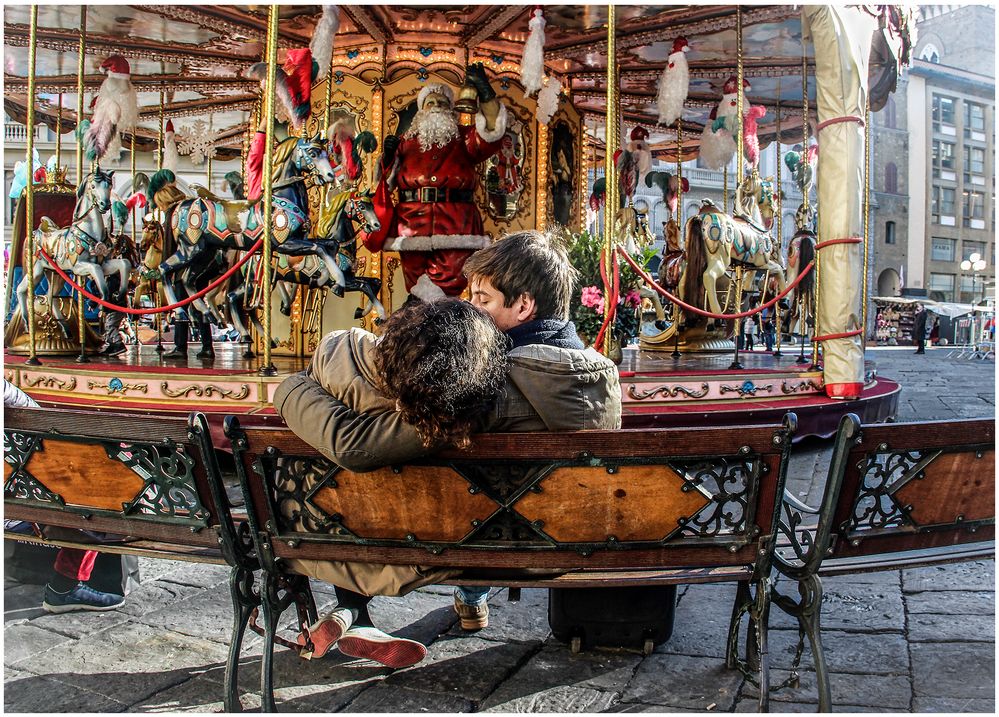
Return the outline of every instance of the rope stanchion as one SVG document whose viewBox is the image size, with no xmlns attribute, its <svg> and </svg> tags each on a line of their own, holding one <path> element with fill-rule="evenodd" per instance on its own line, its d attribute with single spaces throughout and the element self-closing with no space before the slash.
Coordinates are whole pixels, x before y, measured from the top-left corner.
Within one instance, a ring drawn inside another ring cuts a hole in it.
<svg viewBox="0 0 999 717">
<path fill-rule="evenodd" d="M 653 280 L 622 248 L 618 247 L 618 252 L 628 263 L 631 267 L 648 285 L 666 298 L 684 309 L 706 317 L 720 320 L 729 319 L 736 319 L 754 315 L 772 306 L 785 297 L 795 288 L 814 267 L 814 261 L 807 264 L 795 279 L 780 293 L 767 302 L 753 309 L 738 313 L 730 314 L 718 314 L 701 309 L 685 302 L 662 287 Z"/>
<path fill-rule="evenodd" d="M 44 250 L 39 247 L 38 252 L 61 278 L 75 290 L 92 301 L 105 308 L 131 315 L 145 315 L 162 313 L 183 307 L 204 296 L 219 286 L 243 266 L 263 245 L 264 238 L 260 238 L 245 255 L 223 274 L 199 292 L 183 300 L 170 305 L 147 309 L 138 309 L 122 306 L 108 302 L 87 291 L 71 279 L 48 255 Z"/>
</svg>

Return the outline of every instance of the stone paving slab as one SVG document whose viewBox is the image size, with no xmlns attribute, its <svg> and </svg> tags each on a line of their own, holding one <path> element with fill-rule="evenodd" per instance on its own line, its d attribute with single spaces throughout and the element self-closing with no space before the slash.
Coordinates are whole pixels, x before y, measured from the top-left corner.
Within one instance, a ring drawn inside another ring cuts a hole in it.
<svg viewBox="0 0 999 717">
<path fill-rule="evenodd" d="M 905 570 L 901 572 L 904 592 L 963 590 L 994 590 L 995 582 L 995 564 L 993 560 L 987 560 Z"/>
<path fill-rule="evenodd" d="M 916 695 L 922 697 L 939 697 L 995 699 L 995 643 L 984 644 L 980 643 L 913 643 L 911 647 L 913 684 Z"/>
</svg>

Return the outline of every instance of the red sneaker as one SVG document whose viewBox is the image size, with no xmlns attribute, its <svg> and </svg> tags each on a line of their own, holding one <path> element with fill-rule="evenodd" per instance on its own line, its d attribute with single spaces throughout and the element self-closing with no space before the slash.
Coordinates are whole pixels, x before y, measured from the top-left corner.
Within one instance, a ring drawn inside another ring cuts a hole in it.
<svg viewBox="0 0 999 717">
<path fill-rule="evenodd" d="M 298 637 L 298 643 L 305 646 L 310 640 L 313 645 L 313 651 L 303 650 L 299 655 L 305 659 L 321 658 L 337 643 L 352 624 L 353 619 L 349 609 L 336 609 L 322 617 L 314 624 L 304 629 L 304 634 Z"/>
<path fill-rule="evenodd" d="M 400 668 L 412 666 L 422 661 L 427 653 L 426 647 L 420 643 L 409 639 L 395 637 L 373 627 L 352 627 L 343 634 L 337 645 L 341 653 L 348 656 L 372 660 L 392 668 Z"/>
</svg>

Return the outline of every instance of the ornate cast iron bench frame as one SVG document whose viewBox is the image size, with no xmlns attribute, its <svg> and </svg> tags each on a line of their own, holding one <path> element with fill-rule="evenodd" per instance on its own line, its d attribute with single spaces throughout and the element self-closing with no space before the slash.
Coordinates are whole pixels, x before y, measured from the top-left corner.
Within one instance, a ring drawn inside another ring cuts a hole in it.
<svg viewBox="0 0 999 717">
<path fill-rule="evenodd" d="M 285 570 L 284 561 L 293 558 L 457 567 L 469 570 L 469 577 L 448 582 L 513 587 L 580 587 L 733 581 L 738 583 L 727 643 L 726 666 L 740 669 L 760 686 L 760 710 L 768 709 L 767 613 L 778 515 L 796 417 L 788 413 L 782 425 L 696 429 L 646 429 L 555 434 L 499 434 L 478 436 L 469 452 L 449 451 L 418 463 L 356 474 L 339 468 L 285 428 L 242 428 L 235 417 L 226 417 L 225 433 L 231 441 L 255 549 L 263 571 L 261 593 L 265 640 L 261 677 L 262 709 L 274 711 L 272 659 L 279 615 L 294 602 L 299 607 L 299 622 L 317 619 L 308 579 Z M 745 663 L 737 657 L 741 618 L 750 615 Z M 244 626 L 236 625 L 229 660 L 237 660 Z"/>
<path fill-rule="evenodd" d="M 796 582 L 800 597 L 797 601 L 774 590 L 773 603 L 799 620 L 799 642 L 788 684 L 795 684 L 805 636 L 809 639 L 814 658 L 819 696 L 818 712 L 831 712 L 831 691 L 821 640 L 822 576 L 926 566 L 995 556 L 995 421 L 984 419 L 862 425 L 855 414 L 846 414 L 840 423 L 820 507 L 810 508 L 786 493 L 779 523 L 781 542 L 774 558 L 777 572 Z"/>
<path fill-rule="evenodd" d="M 58 528 L 97 531 L 128 538 L 120 542 L 104 542 L 91 535 L 69 531 L 54 540 L 6 532 L 4 538 L 114 553 L 123 553 L 177 560 L 231 565 L 230 587 L 234 611 L 234 633 L 239 631 L 259 601 L 252 589 L 256 563 L 245 524 L 235 527 L 205 415 L 193 412 L 189 417 L 150 417 L 109 413 L 83 413 L 61 409 L 4 409 L 4 517 Z M 229 659 L 225 679 L 225 708 L 238 710 L 237 681 L 238 659 Z"/>
</svg>

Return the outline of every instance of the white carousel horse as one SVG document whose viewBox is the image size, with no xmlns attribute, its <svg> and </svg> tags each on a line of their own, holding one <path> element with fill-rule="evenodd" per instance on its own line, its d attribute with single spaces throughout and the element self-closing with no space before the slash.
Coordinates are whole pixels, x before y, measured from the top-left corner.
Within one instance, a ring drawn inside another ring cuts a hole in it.
<svg viewBox="0 0 999 717">
<path fill-rule="evenodd" d="M 98 167 L 83 180 L 77 190 L 78 199 L 71 226 L 59 229 L 48 217 L 42 217 L 39 229 L 34 232 L 35 246 L 44 250 L 62 271 L 71 272 L 83 282 L 87 276 L 93 280 L 102 299 L 106 299 L 108 290 L 105 276 L 115 273 L 120 274 L 119 290 L 116 299 L 119 304 L 123 302 L 127 289 L 131 264 L 127 259 L 119 257 L 103 260 L 111 251 L 103 215 L 111 209 L 113 171 L 106 172 Z M 36 286 L 47 273 L 49 280 L 47 298 L 53 316 L 59 323 L 67 337 L 72 336 L 72 331 L 55 297 L 65 283 L 40 255 L 32 264 L 32 276 Z M 26 275 L 17 287 L 17 298 L 23 321 L 27 322 L 27 302 L 28 280 Z"/>
<path fill-rule="evenodd" d="M 705 290 L 708 306 L 713 313 L 723 313 L 717 297 L 717 281 L 725 276 L 733 261 L 739 261 L 754 269 L 767 271 L 775 277 L 780 292 L 786 285 L 780 253 L 780 242 L 769 234 L 774 214 L 774 195 L 772 182 L 768 179 L 761 179 L 755 170 L 737 189 L 736 216 L 725 214 L 709 200 L 702 201 L 701 211 L 686 223 L 685 246 L 687 253 L 687 266 L 684 283 L 684 296 L 694 304 L 701 288 Z"/>
</svg>

